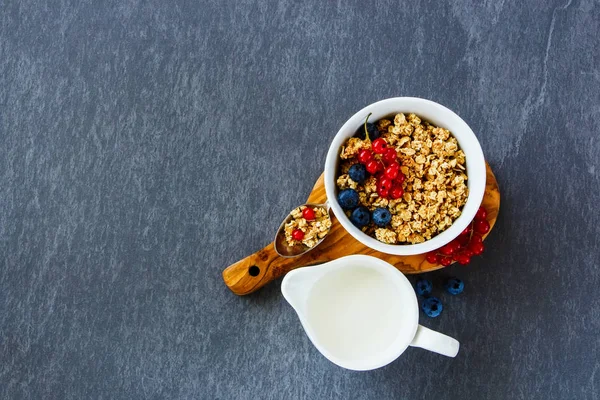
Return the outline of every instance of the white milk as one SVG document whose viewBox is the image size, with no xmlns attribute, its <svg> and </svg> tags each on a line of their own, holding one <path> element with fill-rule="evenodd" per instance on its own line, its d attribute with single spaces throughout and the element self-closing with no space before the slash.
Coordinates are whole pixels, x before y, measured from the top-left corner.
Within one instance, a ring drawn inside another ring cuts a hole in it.
<svg viewBox="0 0 600 400">
<path fill-rule="evenodd" d="M 345 359 L 363 359 L 386 351 L 402 329 L 401 321 L 403 321 L 408 310 L 403 309 L 403 297 L 399 288 L 376 269 L 358 266 L 353 266 L 326 274 L 315 283 L 308 296 L 306 315 L 307 322 L 313 332 L 316 341 L 337 357 Z"/>
</svg>

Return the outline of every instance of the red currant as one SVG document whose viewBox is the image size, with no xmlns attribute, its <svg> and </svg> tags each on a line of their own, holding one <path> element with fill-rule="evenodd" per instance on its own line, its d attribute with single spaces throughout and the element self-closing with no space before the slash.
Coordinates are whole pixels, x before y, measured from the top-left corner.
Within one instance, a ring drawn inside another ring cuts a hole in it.
<svg viewBox="0 0 600 400">
<path fill-rule="evenodd" d="M 388 167 L 395 169 L 399 172 L 400 172 L 400 164 L 398 162 L 394 161 L 390 163 L 389 162 Z"/>
<path fill-rule="evenodd" d="M 441 257 L 440 262 L 444 267 L 450 266 L 452 263 L 452 258 L 450 257 Z"/>
<path fill-rule="evenodd" d="M 396 181 L 400 184 L 402 184 L 405 180 L 406 179 L 405 175 L 401 172 L 400 171 L 396 179 Z"/>
<path fill-rule="evenodd" d="M 471 232 L 471 225 L 467 226 L 462 232 L 461 235 L 469 235 Z"/>
<path fill-rule="evenodd" d="M 444 255 L 448 256 L 452 255 L 455 251 L 456 250 L 452 244 L 450 243 L 448 244 L 447 244 L 440 249 L 440 252 Z"/>
<path fill-rule="evenodd" d="M 387 190 L 391 189 L 391 188 L 393 184 L 393 180 L 389 178 L 384 176 L 378 182 L 381 187 L 387 189 Z"/>
<path fill-rule="evenodd" d="M 470 243 L 482 243 L 482 237 L 478 234 L 475 233 L 471 238 Z"/>
<path fill-rule="evenodd" d="M 470 257 L 471 257 L 475 254 L 469 249 L 467 248 L 463 250 L 462 249 L 462 253 L 467 256 Z"/>
<path fill-rule="evenodd" d="M 471 242 L 469 246 L 470 251 L 475 255 L 481 255 L 483 252 L 485 248 L 484 244 L 482 242 L 476 243 Z"/>
<path fill-rule="evenodd" d="M 390 164 L 396 161 L 397 157 L 397 155 L 396 150 L 392 148 L 388 148 L 383 154 L 382 158 L 386 163 Z"/>
<path fill-rule="evenodd" d="M 455 251 L 461 250 L 460 249 L 463 247 L 458 238 L 457 238 L 450 242 L 450 244 L 454 247 Z"/>
<path fill-rule="evenodd" d="M 464 265 L 465 265 L 469 264 L 470 260 L 470 257 L 467 255 L 463 253 L 460 253 L 456 258 L 456 260 L 459 264 Z"/>
<path fill-rule="evenodd" d="M 487 215 L 487 211 L 482 207 L 480 207 L 477 212 L 475 216 L 476 220 L 477 219 L 483 220 L 486 219 Z"/>
<path fill-rule="evenodd" d="M 378 138 L 373 141 L 372 144 L 373 151 L 378 154 L 382 154 L 386 151 L 387 147 L 387 142 L 382 138 Z"/>
<path fill-rule="evenodd" d="M 460 235 L 458 238 L 459 243 L 461 247 L 461 248 L 465 248 L 469 243 L 469 236 L 467 235 Z"/>
<path fill-rule="evenodd" d="M 359 162 L 366 165 L 369 161 L 373 159 L 373 155 L 371 151 L 365 149 L 361 149 L 358 154 L 358 158 Z"/>
<path fill-rule="evenodd" d="M 381 164 L 377 160 L 371 159 L 373 160 L 368 161 L 366 165 L 366 170 L 372 175 L 376 174 L 381 168 Z"/>
<path fill-rule="evenodd" d="M 391 165 L 387 167 L 384 172 L 386 177 L 392 180 L 395 180 L 398 176 L 399 172 L 399 168 L 392 165 Z"/>
<path fill-rule="evenodd" d="M 301 241 L 304 237 L 304 233 L 302 230 L 298 229 L 294 229 L 291 235 L 294 240 Z"/>
<path fill-rule="evenodd" d="M 377 188 L 377 192 L 379 196 L 379 197 L 383 198 L 387 198 L 389 195 L 389 190 L 379 187 Z"/>
<path fill-rule="evenodd" d="M 476 219 L 474 225 L 474 230 L 478 233 L 482 234 L 486 234 L 489 231 L 490 227 L 489 223 L 485 220 L 482 220 Z"/>
<path fill-rule="evenodd" d="M 398 199 L 402 197 L 403 195 L 403 190 L 401 186 L 396 186 L 398 185 L 391 187 L 389 194 L 392 199 Z"/>
<path fill-rule="evenodd" d="M 308 220 L 306 221 L 311 221 L 315 219 L 315 213 L 313 209 L 309 207 L 307 207 L 302 211 L 302 215 L 304 219 Z"/>
<path fill-rule="evenodd" d="M 432 264 L 437 264 L 439 261 L 439 257 L 433 252 L 429 253 L 428 253 L 426 257 L 427 262 L 431 263 Z"/>
</svg>

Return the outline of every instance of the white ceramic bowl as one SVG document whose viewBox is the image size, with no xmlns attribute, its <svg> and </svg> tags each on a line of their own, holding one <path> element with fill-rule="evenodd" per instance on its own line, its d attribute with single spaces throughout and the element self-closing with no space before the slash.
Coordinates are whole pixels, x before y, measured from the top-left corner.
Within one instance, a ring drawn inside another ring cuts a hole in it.
<svg viewBox="0 0 600 400">
<path fill-rule="evenodd" d="M 369 105 L 356 113 L 343 125 L 333 139 L 326 157 L 324 174 L 326 194 L 332 209 L 342 226 L 355 238 L 366 246 L 385 253 L 399 255 L 407 255 L 422 254 L 439 248 L 456 238 L 468 225 L 473 219 L 483 199 L 486 182 L 486 168 L 482 149 L 475 135 L 468 125 L 459 116 L 449 109 L 435 102 L 419 98 L 403 97 L 385 99 Z M 449 228 L 431 239 L 419 244 L 409 245 L 393 245 L 383 243 L 367 235 L 352 224 L 337 201 L 338 190 L 336 184 L 340 150 L 344 142 L 355 134 L 359 126 L 363 124 L 368 114 L 373 113 L 369 119 L 374 122 L 380 119 L 401 112 L 406 114 L 413 113 L 435 125 L 447 129 L 454 135 L 465 154 L 468 179 L 469 196 L 460 216 Z"/>
</svg>

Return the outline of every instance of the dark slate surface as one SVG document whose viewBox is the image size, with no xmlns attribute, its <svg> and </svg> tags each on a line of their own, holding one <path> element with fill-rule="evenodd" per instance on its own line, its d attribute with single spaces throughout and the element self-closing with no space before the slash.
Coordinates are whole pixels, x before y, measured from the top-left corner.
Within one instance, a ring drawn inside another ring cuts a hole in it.
<svg viewBox="0 0 600 400">
<path fill-rule="evenodd" d="M 0 1 L 0 399 L 334 399 L 598 399 L 600 390 L 599 226 L 600 122 L 600 4 L 597 0 L 455 1 L 450 5 L 434 0 L 366 3 L 234 1 L 62 1 L 49 3 L 21 0 Z M 465 294 L 457 298 L 441 295 L 447 308 L 440 318 L 421 322 L 458 338 L 463 346 L 456 360 L 410 348 L 401 359 L 380 370 L 363 373 L 345 371 L 328 362 L 311 345 L 275 283 L 252 296 L 237 298 L 222 284 L 221 271 L 227 265 L 267 244 L 287 210 L 303 201 L 321 171 L 329 141 L 344 121 L 360 108 L 382 98 L 408 95 L 433 99 L 457 111 L 474 129 L 502 187 L 502 212 L 484 255 L 468 268 L 455 267 L 429 275 L 436 280 L 456 274 L 468 282 Z"/>
</svg>

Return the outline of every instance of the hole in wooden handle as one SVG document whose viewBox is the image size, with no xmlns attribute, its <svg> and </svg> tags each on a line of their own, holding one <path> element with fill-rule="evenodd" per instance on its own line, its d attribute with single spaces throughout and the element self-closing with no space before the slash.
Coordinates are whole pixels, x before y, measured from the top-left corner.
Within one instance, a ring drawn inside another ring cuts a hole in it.
<svg viewBox="0 0 600 400">
<path fill-rule="evenodd" d="M 254 277 L 259 275 L 260 273 L 260 269 L 258 266 L 254 265 L 250 267 L 249 266 L 248 272 L 250 276 Z"/>
</svg>

